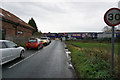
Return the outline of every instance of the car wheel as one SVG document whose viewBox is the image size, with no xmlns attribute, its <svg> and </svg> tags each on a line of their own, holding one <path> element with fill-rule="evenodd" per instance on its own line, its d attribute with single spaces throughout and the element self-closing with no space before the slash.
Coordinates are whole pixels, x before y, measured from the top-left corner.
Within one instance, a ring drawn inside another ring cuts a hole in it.
<svg viewBox="0 0 120 80">
<path fill-rule="evenodd" d="M 24 58 L 24 51 L 22 50 L 20 54 L 20 58 Z"/>
<path fill-rule="evenodd" d="M 38 46 L 37 50 L 41 49 L 40 48 L 40 46 Z"/>
<path fill-rule="evenodd" d="M 41 48 L 42 50 L 43 46 L 43 44 Z"/>
<path fill-rule="evenodd" d="M 47 46 L 47 43 L 44 43 L 44 46 Z"/>
</svg>

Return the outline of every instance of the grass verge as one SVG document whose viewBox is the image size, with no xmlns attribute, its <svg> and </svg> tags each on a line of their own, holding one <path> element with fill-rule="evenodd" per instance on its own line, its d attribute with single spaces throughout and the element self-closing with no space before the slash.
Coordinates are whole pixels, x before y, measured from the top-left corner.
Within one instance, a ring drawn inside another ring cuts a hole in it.
<svg viewBox="0 0 120 80">
<path fill-rule="evenodd" d="M 116 65 L 117 65 L 117 60 L 115 56 L 115 65 L 113 66 L 116 66 L 114 69 L 115 73 L 113 76 L 110 74 L 110 59 L 111 57 L 109 53 L 111 52 L 109 51 L 110 49 L 108 51 L 108 47 L 107 47 L 109 44 L 90 43 L 86 43 L 74 42 L 68 42 L 70 41 L 66 42 L 67 45 L 69 50 L 73 53 L 71 54 L 72 62 L 77 72 L 79 78 L 110 78 L 117 77 L 117 70 L 118 70 Z"/>
</svg>

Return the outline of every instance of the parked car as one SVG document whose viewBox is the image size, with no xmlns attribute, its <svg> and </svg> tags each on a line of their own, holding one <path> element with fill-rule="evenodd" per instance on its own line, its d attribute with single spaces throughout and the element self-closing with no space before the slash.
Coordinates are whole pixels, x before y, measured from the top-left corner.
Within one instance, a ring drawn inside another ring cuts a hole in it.
<svg viewBox="0 0 120 80">
<path fill-rule="evenodd" d="M 49 43 L 51 43 L 51 40 L 48 36 Z"/>
<path fill-rule="evenodd" d="M 27 49 L 34 48 L 39 50 L 39 49 L 43 48 L 43 44 L 41 40 L 38 38 L 30 38 L 27 43 L 26 46 Z"/>
<path fill-rule="evenodd" d="M 2 55 L 2 58 L 1 65 L 15 59 L 19 57 L 24 57 L 25 48 L 24 50 L 24 48 L 19 46 L 13 42 L 6 40 L 0 40 L 0 55 Z"/>
<path fill-rule="evenodd" d="M 46 37 L 42 37 L 40 38 L 44 46 L 48 45 L 51 41 L 50 38 Z"/>
</svg>

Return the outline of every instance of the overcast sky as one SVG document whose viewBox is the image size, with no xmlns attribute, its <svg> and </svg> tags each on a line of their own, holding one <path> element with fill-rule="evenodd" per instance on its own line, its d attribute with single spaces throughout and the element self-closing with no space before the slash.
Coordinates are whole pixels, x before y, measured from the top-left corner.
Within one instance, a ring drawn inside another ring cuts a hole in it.
<svg viewBox="0 0 120 80">
<path fill-rule="evenodd" d="M 23 20 L 28 23 L 29 19 L 32 17 L 33 17 L 37 25 L 38 29 L 42 31 L 43 32 L 95 32 L 102 31 L 102 28 L 106 25 L 103 18 L 106 11 L 110 8 L 114 7 L 118 7 L 118 1 L 120 0 L 65 0 L 67 1 L 63 0 L 25 0 L 27 1 L 21 0 L 3 0 L 1 6 L 4 9 L 12 13 L 17 16 Z"/>
</svg>

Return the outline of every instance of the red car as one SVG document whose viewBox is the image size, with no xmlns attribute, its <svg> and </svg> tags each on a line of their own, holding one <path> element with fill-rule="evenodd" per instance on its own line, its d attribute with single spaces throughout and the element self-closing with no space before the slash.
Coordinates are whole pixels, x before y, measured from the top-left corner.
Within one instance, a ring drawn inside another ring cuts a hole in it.
<svg viewBox="0 0 120 80">
<path fill-rule="evenodd" d="M 27 45 L 26 43 L 26 48 L 29 49 L 33 48 L 38 49 L 39 49 L 43 48 L 43 44 L 41 40 L 38 38 L 30 38 L 28 41 Z"/>
</svg>

